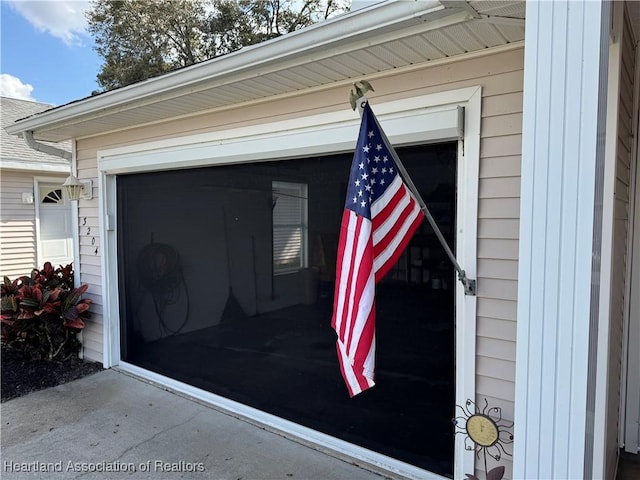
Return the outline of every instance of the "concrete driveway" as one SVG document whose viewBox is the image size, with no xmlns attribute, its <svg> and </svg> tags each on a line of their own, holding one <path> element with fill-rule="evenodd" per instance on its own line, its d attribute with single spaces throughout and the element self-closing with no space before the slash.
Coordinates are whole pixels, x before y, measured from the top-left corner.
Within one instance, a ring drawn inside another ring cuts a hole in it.
<svg viewBox="0 0 640 480">
<path fill-rule="evenodd" d="M 325 454 L 236 418 L 117 371 L 107 370 L 70 383 L 11 400 L 0 405 L 2 426 L 0 478 L 5 479 L 213 479 L 246 480 L 255 479 L 380 480 L 384 477 Z"/>
</svg>

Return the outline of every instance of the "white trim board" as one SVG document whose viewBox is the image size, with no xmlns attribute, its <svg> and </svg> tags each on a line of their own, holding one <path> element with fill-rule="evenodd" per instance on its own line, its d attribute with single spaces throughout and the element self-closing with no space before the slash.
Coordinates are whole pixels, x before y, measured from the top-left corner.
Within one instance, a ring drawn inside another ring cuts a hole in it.
<svg viewBox="0 0 640 480">
<path fill-rule="evenodd" d="M 99 202 L 101 237 L 105 239 L 102 259 L 104 318 L 109 319 L 104 325 L 104 366 L 120 365 L 120 336 L 119 327 L 116 212 L 116 175 L 121 174 L 303 157 L 352 151 L 355 145 L 360 121 L 356 112 L 344 111 L 303 117 L 298 119 L 214 132 L 98 151 L 99 190 L 103 195 Z M 397 146 L 458 139 L 458 106 L 466 107 L 464 141 L 458 143 L 458 189 L 457 242 L 458 260 L 470 278 L 476 278 L 476 257 L 481 105 L 481 87 L 471 87 L 440 93 L 371 105 L 390 140 Z M 475 352 L 476 296 L 465 296 L 461 283 L 456 281 L 456 403 L 462 405 L 468 399 L 475 400 Z M 457 479 L 474 469 L 474 454 L 464 449 L 464 436 L 456 435 L 454 474 Z M 278 428 L 297 437 L 297 429 L 290 429 L 290 422 L 280 420 Z M 358 459 L 357 449 L 351 450 L 348 443 L 343 452 Z M 380 455 L 379 464 L 387 465 L 386 457 Z M 390 463 L 386 468 L 393 472 L 394 468 Z M 215 405 L 227 408 L 216 400 Z"/>
<path fill-rule="evenodd" d="M 108 174 L 120 174 L 212 165 L 309 156 L 321 153 L 339 153 L 353 150 L 360 121 L 357 113 L 346 109 L 341 111 L 314 115 L 301 118 L 148 142 L 98 151 L 98 171 Z M 462 89 L 372 105 L 373 109 L 390 139 L 397 145 L 457 139 L 457 111 L 455 106 L 467 102 L 480 87 L 471 87 Z"/>
<path fill-rule="evenodd" d="M 595 409 L 603 414 L 594 416 L 594 448 L 599 451 L 607 452 L 608 428 L 617 428 L 607 424 L 609 404 L 609 388 L 618 388 L 619 379 L 610 377 L 610 359 L 612 293 L 614 272 L 615 194 L 617 168 L 618 122 L 619 117 L 621 61 L 621 26 L 624 3 L 614 4 L 612 18 L 613 29 L 620 31 L 609 44 L 608 74 L 605 151 L 606 161 L 604 165 L 602 219 L 601 262 L 599 276 L 600 290 L 597 348 Z M 594 455 L 593 462 L 594 478 L 604 478 L 606 474 L 606 455 Z"/>
<path fill-rule="evenodd" d="M 0 169 L 33 172 L 36 174 L 69 174 L 70 170 L 70 165 L 54 164 L 49 164 L 41 162 L 20 160 L 21 159 L 11 160 L 7 160 L 3 159 L 0 163 Z"/>
<path fill-rule="evenodd" d="M 581 3 L 559 0 L 555 2 L 526 2 L 525 72 L 523 106 L 522 178 L 518 283 L 514 453 L 514 478 L 591 478 L 593 457 L 604 454 L 594 445 L 593 419 L 604 412 L 593 412 L 592 383 L 595 378 L 595 350 L 597 291 L 591 292 L 597 283 L 599 251 L 596 204 L 596 187 L 603 184 L 598 168 L 603 158 L 608 41 L 608 3 L 592 2 Z"/>
</svg>

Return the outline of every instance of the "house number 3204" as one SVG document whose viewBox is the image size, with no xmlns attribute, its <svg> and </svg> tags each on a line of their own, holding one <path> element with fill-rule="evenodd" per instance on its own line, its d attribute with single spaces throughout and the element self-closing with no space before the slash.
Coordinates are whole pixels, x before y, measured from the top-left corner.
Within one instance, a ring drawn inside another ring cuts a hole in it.
<svg viewBox="0 0 640 480">
<path fill-rule="evenodd" d="M 92 227 L 88 226 L 87 227 L 86 235 L 89 236 L 91 235 L 91 228 Z M 92 236 L 91 242 L 91 246 L 95 246 L 96 242 L 96 238 Z M 82 226 L 86 226 L 87 222 L 87 217 L 83 217 Z M 99 249 L 98 251 L 98 247 L 96 247 L 94 251 L 94 255 L 98 255 Z"/>
</svg>

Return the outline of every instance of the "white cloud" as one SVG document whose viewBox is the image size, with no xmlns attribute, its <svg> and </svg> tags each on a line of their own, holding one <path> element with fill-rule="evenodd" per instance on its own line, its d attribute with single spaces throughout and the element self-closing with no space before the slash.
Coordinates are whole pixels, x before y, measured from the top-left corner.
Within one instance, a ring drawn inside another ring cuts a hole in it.
<svg viewBox="0 0 640 480">
<path fill-rule="evenodd" d="M 86 31 L 87 22 L 83 13 L 90 8 L 90 1 L 42 0 L 38 1 L 12 0 L 6 2 L 19 14 L 32 24 L 37 30 L 48 33 L 63 40 L 68 45 L 77 45 L 82 43 L 82 37 L 88 35 Z"/>
<path fill-rule="evenodd" d="M 0 74 L 0 96 L 32 101 L 36 101 L 31 95 L 33 90 L 33 86 L 29 84 L 24 84 L 20 79 L 9 74 Z"/>
</svg>

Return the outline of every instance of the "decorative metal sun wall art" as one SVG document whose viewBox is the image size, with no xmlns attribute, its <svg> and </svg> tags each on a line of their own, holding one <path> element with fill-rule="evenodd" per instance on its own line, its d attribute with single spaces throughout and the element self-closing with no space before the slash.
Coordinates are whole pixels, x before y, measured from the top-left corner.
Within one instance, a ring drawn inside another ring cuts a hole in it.
<svg viewBox="0 0 640 480">
<path fill-rule="evenodd" d="M 505 466 L 494 467 L 491 471 L 487 471 L 487 455 L 497 461 L 501 461 L 502 455 L 513 456 L 504 447 L 513 443 L 513 435 L 508 429 L 512 428 L 514 424 L 503 419 L 501 407 L 489 407 L 487 399 L 482 409 L 468 398 L 464 406 L 457 405 L 455 409 L 460 409 L 462 415 L 456 416 L 453 420 L 455 427 L 455 434 L 465 434 L 465 449 L 475 451 L 477 459 L 483 455 L 486 480 L 499 480 L 503 478 Z M 474 474 L 465 474 L 469 480 L 480 480 Z"/>
</svg>

